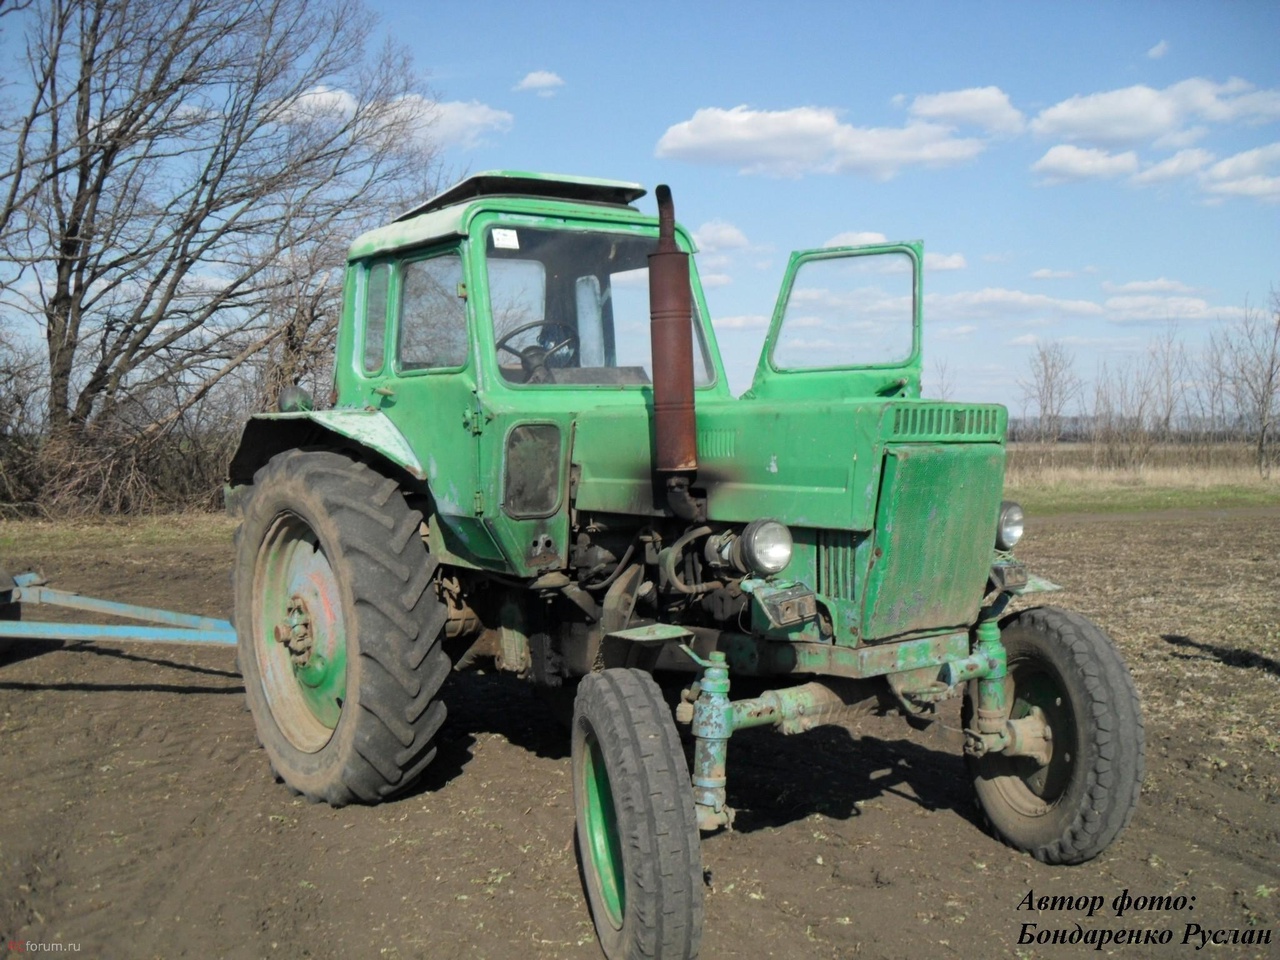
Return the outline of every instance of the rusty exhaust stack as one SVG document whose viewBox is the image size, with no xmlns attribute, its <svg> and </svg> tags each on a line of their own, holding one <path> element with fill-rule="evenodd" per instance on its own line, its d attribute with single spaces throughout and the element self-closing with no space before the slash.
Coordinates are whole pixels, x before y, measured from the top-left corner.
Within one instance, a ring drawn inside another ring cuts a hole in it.
<svg viewBox="0 0 1280 960">
<path fill-rule="evenodd" d="M 696 422 L 694 403 L 693 350 L 691 319 L 692 310 L 688 255 L 678 249 L 675 239 L 675 216 L 670 187 L 660 184 L 656 189 L 659 217 L 658 250 L 648 257 L 651 316 L 651 341 L 653 372 L 654 425 L 656 453 L 655 470 L 664 477 L 668 504 L 676 515 L 691 522 L 705 519 L 705 504 L 694 499 L 689 487 L 697 471 Z"/>
</svg>

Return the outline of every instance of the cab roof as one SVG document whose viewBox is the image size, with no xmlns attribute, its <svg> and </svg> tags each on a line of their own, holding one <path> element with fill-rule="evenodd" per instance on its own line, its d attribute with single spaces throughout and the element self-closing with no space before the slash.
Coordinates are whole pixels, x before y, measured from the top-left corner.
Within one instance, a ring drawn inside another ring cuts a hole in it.
<svg viewBox="0 0 1280 960">
<path fill-rule="evenodd" d="M 630 182 L 563 175 L 513 171 L 485 171 L 466 178 L 396 218 L 396 223 L 464 201 L 487 196 L 519 196 L 627 206 L 647 193 L 642 185 Z"/>
<path fill-rule="evenodd" d="M 474 210 L 474 202 L 494 197 L 501 197 L 586 203 L 637 213 L 631 203 L 647 194 L 647 189 L 638 183 L 556 174 L 500 170 L 481 172 L 468 177 L 402 214 L 390 223 L 361 235 L 351 245 L 347 258 L 356 259 L 454 234 L 465 233 L 468 211 Z"/>
</svg>

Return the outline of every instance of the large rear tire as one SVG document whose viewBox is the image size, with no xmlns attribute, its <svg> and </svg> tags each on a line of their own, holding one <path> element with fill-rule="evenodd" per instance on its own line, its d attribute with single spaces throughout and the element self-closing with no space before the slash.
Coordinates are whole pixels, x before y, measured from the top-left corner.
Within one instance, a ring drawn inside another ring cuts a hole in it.
<svg viewBox="0 0 1280 960">
<path fill-rule="evenodd" d="M 1050 864 L 1078 864 L 1094 858 L 1119 836 L 1134 814 L 1142 784 L 1145 755 L 1144 730 L 1137 693 L 1127 667 L 1109 637 L 1087 618 L 1048 606 L 1015 613 L 1000 624 L 1008 661 L 1006 692 L 1013 720 L 1027 717 L 1034 708 L 1042 711 L 1052 735 L 1050 761 L 1042 766 L 1029 757 L 1012 757 L 997 753 L 967 758 L 979 803 L 994 832 L 1006 843 Z M 971 695 L 965 701 L 965 726 L 975 713 Z"/>
<path fill-rule="evenodd" d="M 645 672 L 632 669 L 612 669 L 584 677 L 577 690 L 572 733 L 572 760 L 578 851 L 589 904 L 603 951 L 610 960 L 690 959 L 697 955 L 703 923 L 703 880 L 692 787 L 684 755 L 670 712 L 655 681 Z"/>
<path fill-rule="evenodd" d="M 374 803 L 407 788 L 436 755 L 434 739 L 446 710 L 436 696 L 450 668 L 440 643 L 447 612 L 432 583 L 437 563 L 427 552 L 420 536 L 421 513 L 408 507 L 395 482 L 348 458 L 331 452 L 290 451 L 279 455 L 258 471 L 237 537 L 234 587 L 238 658 L 258 735 L 276 774 L 291 788 L 314 800 L 340 806 L 353 801 Z"/>
</svg>

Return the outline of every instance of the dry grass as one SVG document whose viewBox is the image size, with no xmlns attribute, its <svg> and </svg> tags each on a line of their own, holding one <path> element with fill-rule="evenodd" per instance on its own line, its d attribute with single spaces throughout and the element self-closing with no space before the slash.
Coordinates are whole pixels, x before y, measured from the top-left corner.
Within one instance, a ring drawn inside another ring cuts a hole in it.
<svg viewBox="0 0 1280 960">
<path fill-rule="evenodd" d="M 20 550 L 25 553 L 64 552 L 133 546 L 207 546 L 230 542 L 236 521 L 222 513 L 190 512 L 140 517 L 44 520 L 0 520 L 0 568 L 5 556 Z"/>
<path fill-rule="evenodd" d="M 1237 445 L 1199 446 L 1162 445 L 1152 447 L 1143 466 L 1127 469 L 1103 468 L 1096 465 L 1096 451 L 1088 444 L 1061 444 L 1057 445 L 1011 444 L 1006 484 L 1008 493 L 1036 513 L 1133 511 L 1280 505 L 1280 476 L 1262 478 L 1249 459 L 1250 451 Z"/>
</svg>

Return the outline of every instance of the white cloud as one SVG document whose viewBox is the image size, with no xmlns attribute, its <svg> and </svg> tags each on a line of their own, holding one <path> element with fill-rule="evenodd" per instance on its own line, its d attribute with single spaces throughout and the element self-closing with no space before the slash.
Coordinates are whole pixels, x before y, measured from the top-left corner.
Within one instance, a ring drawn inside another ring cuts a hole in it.
<svg viewBox="0 0 1280 960">
<path fill-rule="evenodd" d="M 468 149 L 478 146 L 487 132 L 504 132 L 512 126 L 514 118 L 510 113 L 490 107 L 477 101 L 462 102 L 454 101 L 438 103 L 435 118 L 429 134 L 440 144 Z"/>
<path fill-rule="evenodd" d="M 1031 278 L 1040 280 L 1073 278 L 1075 275 L 1074 271 L 1061 270 L 1054 270 L 1046 268 L 1041 268 L 1032 272 Z"/>
<path fill-rule="evenodd" d="M 709 273 L 700 275 L 701 284 L 704 289 L 723 287 L 729 285 L 733 282 L 731 275 L 720 273 Z"/>
<path fill-rule="evenodd" d="M 1082 148 L 1071 145 L 1059 145 L 1052 148 L 1031 167 L 1032 171 L 1041 174 L 1046 185 L 1086 179 L 1111 178 L 1133 173 L 1138 169 L 1139 163 L 1136 153 L 1130 151 L 1120 154 L 1112 154 L 1100 149 Z"/>
<path fill-rule="evenodd" d="M 1149 185 L 1191 175 L 1201 170 L 1215 159 L 1211 152 L 1201 149 L 1181 150 L 1172 157 L 1150 166 L 1133 176 L 1131 182 L 1140 185 Z"/>
<path fill-rule="evenodd" d="M 1231 156 L 1215 163 L 1203 173 L 1202 188 L 1208 192 L 1220 196 L 1231 195 L 1251 197 L 1270 202 L 1280 202 L 1280 141 Z"/>
<path fill-rule="evenodd" d="M 705 223 L 694 231 L 694 239 L 700 251 L 712 253 L 725 250 L 745 248 L 749 246 L 749 241 L 743 232 L 733 224 L 717 219 Z"/>
<path fill-rule="evenodd" d="M 1211 193 L 1219 195 L 1229 195 L 1249 197 L 1270 202 L 1280 202 L 1280 177 L 1251 176 L 1228 181 L 1211 183 L 1205 188 Z"/>
<path fill-rule="evenodd" d="M 1161 40 L 1147 51 L 1146 56 L 1151 59 L 1162 59 L 1168 51 L 1169 45 L 1167 41 Z"/>
<path fill-rule="evenodd" d="M 538 96 L 545 97 L 554 96 L 558 89 L 564 85 L 564 80 L 554 72 L 538 70 L 529 73 L 512 89 L 517 92 L 530 91 L 536 92 Z"/>
<path fill-rule="evenodd" d="M 1101 306 L 1091 301 L 1058 299 L 1045 295 L 1001 288 L 986 288 L 976 291 L 968 291 L 952 294 L 926 294 L 927 315 L 941 321 L 990 318 L 1021 319 L 1100 316 L 1105 312 Z"/>
<path fill-rule="evenodd" d="M 337 89 L 323 85 L 319 85 L 304 92 L 288 102 L 280 101 L 282 108 L 281 119 L 285 121 L 317 119 L 323 117 L 347 117 L 354 113 L 358 105 L 354 96 L 346 90 Z"/>
<path fill-rule="evenodd" d="M 731 330 L 736 329 L 762 329 L 768 326 L 770 317 L 763 315 L 739 315 L 713 318 L 713 326 L 717 329 Z"/>
<path fill-rule="evenodd" d="M 1173 101 L 1155 89 L 1145 86 L 1135 87 L 1084 96 L 1077 95 L 1044 110 L 1032 122 L 1032 131 L 1041 135 L 1070 140 L 1109 144 L 1141 142 L 1167 133 L 1178 125 L 1180 116 Z"/>
<path fill-rule="evenodd" d="M 824 243 L 823 247 L 837 247 L 882 244 L 887 242 L 887 236 L 882 233 L 870 231 L 846 231 L 833 236 Z"/>
<path fill-rule="evenodd" d="M 1193 288 L 1181 282 L 1161 277 L 1155 280 L 1145 281 L 1133 281 L 1122 284 L 1115 284 L 1108 281 L 1102 284 L 1103 290 L 1109 293 L 1144 294 L 1149 293 L 1190 293 L 1195 292 Z"/>
<path fill-rule="evenodd" d="M 947 271 L 965 269 L 967 265 L 964 255 L 959 253 L 951 254 L 946 254 L 926 252 L 924 258 L 924 265 L 927 270 L 940 271 Z"/>
<path fill-rule="evenodd" d="M 1263 122 L 1280 118 L 1280 89 L 1256 90 L 1252 84 L 1236 77 L 1219 84 L 1204 78 L 1190 78 L 1160 90 L 1141 85 L 1087 95 L 1077 95 L 1043 110 L 1031 123 L 1032 131 L 1043 136 L 1107 146 L 1128 145 L 1163 139 L 1166 146 L 1181 146 L 1200 132 L 1185 126 L 1193 120 L 1221 123 L 1240 121 Z"/>
<path fill-rule="evenodd" d="M 701 108 L 688 120 L 670 126 L 657 143 L 656 156 L 738 168 L 741 173 L 797 178 L 812 173 L 851 173 L 886 180 L 910 166 L 942 167 L 958 164 L 976 157 L 986 146 L 981 139 L 955 137 L 952 127 L 926 122 L 911 122 L 900 128 L 860 128 L 842 122 L 834 108 L 800 107 L 778 111 L 754 110 L 742 104 L 731 109 Z"/>
<path fill-rule="evenodd" d="M 971 325 L 961 325 L 946 327 L 938 327 L 931 330 L 931 336 L 939 340 L 947 341 L 952 340 L 957 340 L 966 338 L 977 332 L 978 326 Z"/>
<path fill-rule="evenodd" d="M 1236 315 L 1240 309 L 1214 307 L 1205 300 L 1197 297 L 1177 296 L 1138 295 L 1111 297 L 1104 302 L 1108 321 L 1120 324 L 1156 323 L 1190 321 L 1211 321 L 1229 314 Z"/>
<path fill-rule="evenodd" d="M 1007 94 L 998 87 L 989 86 L 941 93 L 916 96 L 910 108 L 910 114 L 917 119 L 939 122 L 955 126 L 964 125 L 978 126 L 994 134 L 1018 134 L 1024 129 L 1025 121 L 1022 113 L 1012 106 Z"/>
</svg>

